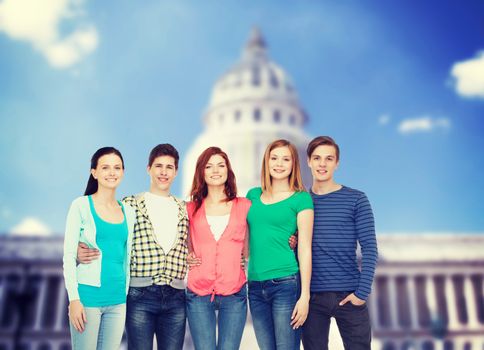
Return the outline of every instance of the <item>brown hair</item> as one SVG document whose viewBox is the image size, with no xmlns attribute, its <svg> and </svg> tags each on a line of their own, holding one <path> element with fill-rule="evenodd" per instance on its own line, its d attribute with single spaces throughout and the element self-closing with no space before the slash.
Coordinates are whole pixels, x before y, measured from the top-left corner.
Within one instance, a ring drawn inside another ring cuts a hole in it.
<svg viewBox="0 0 484 350">
<path fill-rule="evenodd" d="M 178 152 L 175 147 L 170 144 L 166 143 L 167 144 L 160 144 L 154 147 L 151 151 L 149 156 L 148 167 L 152 166 L 155 159 L 162 156 L 170 156 L 174 158 L 175 168 L 176 169 L 178 169 L 179 156 Z"/>
<path fill-rule="evenodd" d="M 308 158 L 310 158 L 315 149 L 319 146 L 324 145 L 334 146 L 336 153 L 336 160 L 339 161 L 340 153 L 339 147 L 336 143 L 331 137 L 327 136 L 319 136 L 315 138 L 308 144 L 307 150 L 307 154 Z"/>
<path fill-rule="evenodd" d="M 270 175 L 269 166 L 270 153 L 273 149 L 281 147 L 288 147 L 290 151 L 293 161 L 292 168 L 291 172 L 289 176 L 289 185 L 291 191 L 305 191 L 300 170 L 299 158 L 298 153 L 296 148 L 293 144 L 288 141 L 284 139 L 280 139 L 275 141 L 268 145 L 265 151 L 262 164 L 261 175 L 261 186 L 263 191 L 272 191 L 272 179 Z"/>
<path fill-rule="evenodd" d="M 191 199 L 195 204 L 195 213 L 201 207 L 203 199 L 208 195 L 208 188 L 205 179 L 205 167 L 211 157 L 215 155 L 220 155 L 225 160 L 227 167 L 227 180 L 225 184 L 224 192 L 227 197 L 224 201 L 228 202 L 236 198 L 237 192 L 235 175 L 233 171 L 227 154 L 218 147 L 209 147 L 201 153 L 197 160 L 191 191 Z"/>
</svg>

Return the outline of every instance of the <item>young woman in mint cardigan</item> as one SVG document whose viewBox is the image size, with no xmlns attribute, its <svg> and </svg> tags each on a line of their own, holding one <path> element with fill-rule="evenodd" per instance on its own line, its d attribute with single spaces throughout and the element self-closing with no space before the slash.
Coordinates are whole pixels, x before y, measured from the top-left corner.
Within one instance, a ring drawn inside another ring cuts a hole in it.
<svg viewBox="0 0 484 350">
<path fill-rule="evenodd" d="M 124 175 L 124 162 L 121 154 L 116 148 L 104 147 L 95 152 L 91 160 L 91 173 L 84 196 L 75 199 L 72 203 L 67 217 L 64 246 L 63 266 L 65 283 L 69 300 L 69 315 L 72 346 L 73 350 L 94 349 L 117 349 L 120 345 L 125 323 L 126 295 L 129 284 L 129 268 L 131 244 L 135 218 L 134 211 L 128 206 L 124 206 L 115 198 L 116 190 Z M 78 242 L 82 242 L 100 251 L 100 258 L 88 264 L 76 264 Z"/>
</svg>

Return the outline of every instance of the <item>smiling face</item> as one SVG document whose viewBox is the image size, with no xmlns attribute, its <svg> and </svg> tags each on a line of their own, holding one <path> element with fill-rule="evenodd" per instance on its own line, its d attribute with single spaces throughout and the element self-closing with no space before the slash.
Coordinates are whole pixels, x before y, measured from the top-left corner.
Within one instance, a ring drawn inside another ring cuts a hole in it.
<svg viewBox="0 0 484 350">
<path fill-rule="evenodd" d="M 160 195 L 169 195 L 171 185 L 175 178 L 177 174 L 175 163 L 175 159 L 171 156 L 164 155 L 162 156 L 156 157 L 152 163 L 152 165 L 147 167 L 148 174 L 150 175 L 151 181 L 150 192 Z"/>
<path fill-rule="evenodd" d="M 95 169 L 91 169 L 91 173 L 94 178 L 98 181 L 98 187 L 101 188 L 115 189 L 120 183 L 124 175 L 123 163 L 121 159 L 118 155 L 112 153 L 101 156 L 98 160 L 97 165 Z"/>
<path fill-rule="evenodd" d="M 268 163 L 269 171 L 270 175 L 273 180 L 279 180 L 289 178 L 292 171 L 293 164 L 293 160 L 292 155 L 290 149 L 286 146 L 281 147 L 277 147 L 270 151 Z"/>
<path fill-rule="evenodd" d="M 205 166 L 204 173 L 204 179 L 208 187 L 209 186 L 219 186 L 224 185 L 227 180 L 228 175 L 228 171 L 226 161 L 221 155 L 217 154 L 210 157 L 210 158 Z"/>
<path fill-rule="evenodd" d="M 335 147 L 331 145 L 321 145 L 316 147 L 308 160 L 308 166 L 310 167 L 314 183 L 315 182 L 322 182 L 333 181 L 334 173 L 338 167 L 339 163 L 337 156 Z"/>
</svg>

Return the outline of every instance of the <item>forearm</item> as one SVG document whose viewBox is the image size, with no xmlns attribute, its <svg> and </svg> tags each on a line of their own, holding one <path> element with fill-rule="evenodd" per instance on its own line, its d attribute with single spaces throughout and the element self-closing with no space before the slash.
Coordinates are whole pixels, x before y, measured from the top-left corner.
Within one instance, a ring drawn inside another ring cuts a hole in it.
<svg viewBox="0 0 484 350">
<path fill-rule="evenodd" d="M 360 299 L 366 300 L 371 292 L 371 288 L 374 278 L 378 255 L 377 248 L 376 239 L 375 238 L 368 240 L 361 246 L 362 254 L 362 259 L 361 270 L 358 287 L 355 293 Z"/>
<path fill-rule="evenodd" d="M 77 263 L 76 259 L 77 255 L 77 246 L 79 242 L 81 226 L 80 219 L 80 214 L 77 207 L 76 208 L 73 204 L 69 210 L 66 222 L 66 225 L 64 241 L 63 269 L 65 284 L 69 300 L 79 299 L 77 280 Z"/>
<path fill-rule="evenodd" d="M 298 214 L 298 229 L 299 233 L 298 252 L 299 265 L 301 280 L 301 297 L 309 299 L 312 268 L 312 243 L 313 221 L 313 210 L 306 210 Z"/>
<path fill-rule="evenodd" d="M 371 206 L 366 196 L 362 195 L 356 203 L 355 214 L 355 227 L 357 234 L 357 238 L 361 248 L 362 260 L 361 271 L 357 290 L 355 292 L 358 298 L 365 300 L 367 299 L 370 293 L 375 271 L 377 259 L 377 244 L 376 239 L 374 218 Z"/>
<path fill-rule="evenodd" d="M 310 291 L 310 285 L 312 268 L 311 255 L 311 250 L 306 248 L 302 249 L 298 249 L 298 253 L 300 273 L 301 283 L 301 298 L 305 298 L 309 299 Z"/>
</svg>

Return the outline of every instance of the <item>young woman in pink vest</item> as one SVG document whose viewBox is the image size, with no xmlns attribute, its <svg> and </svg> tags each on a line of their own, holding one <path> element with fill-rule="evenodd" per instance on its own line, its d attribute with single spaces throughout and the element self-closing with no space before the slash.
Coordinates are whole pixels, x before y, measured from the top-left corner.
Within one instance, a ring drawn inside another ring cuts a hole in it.
<svg viewBox="0 0 484 350">
<path fill-rule="evenodd" d="M 191 257 L 197 256 L 198 263 L 190 265 L 187 290 L 187 313 L 190 330 L 194 343 L 195 349 L 208 350 L 222 349 L 226 350 L 239 349 L 247 313 L 246 275 L 240 260 L 246 258 L 248 242 L 246 217 L 251 204 L 249 200 L 237 197 L 235 178 L 227 154 L 217 147 L 209 147 L 198 158 L 191 191 L 191 201 L 187 206 L 190 225 L 190 243 Z M 218 340 L 216 336 L 216 327 L 218 323 Z M 215 310 L 218 310 L 218 321 L 216 317 Z"/>
</svg>

